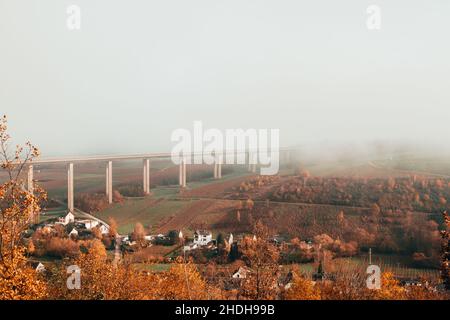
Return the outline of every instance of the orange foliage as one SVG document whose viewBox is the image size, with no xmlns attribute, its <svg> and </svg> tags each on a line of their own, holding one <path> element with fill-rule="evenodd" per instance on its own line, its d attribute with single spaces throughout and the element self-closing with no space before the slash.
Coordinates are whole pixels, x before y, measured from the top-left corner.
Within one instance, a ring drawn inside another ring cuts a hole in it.
<svg viewBox="0 0 450 320">
<path fill-rule="evenodd" d="M 0 299 L 39 299 L 45 297 L 46 292 L 45 284 L 39 277 L 34 270 L 27 266 L 25 255 L 26 249 L 23 242 L 24 232 L 35 219 L 36 215 L 40 210 L 39 203 L 46 199 L 46 194 L 39 187 L 34 185 L 34 194 L 23 189 L 24 182 L 21 178 L 25 167 L 35 158 L 39 156 L 39 150 L 28 141 L 25 148 L 17 146 L 14 152 L 10 152 L 8 143 L 10 139 L 7 129 L 7 121 L 5 115 L 0 121 L 0 130 L 1 168 L 6 171 L 9 179 L 0 186 L 0 265 Z"/>
</svg>

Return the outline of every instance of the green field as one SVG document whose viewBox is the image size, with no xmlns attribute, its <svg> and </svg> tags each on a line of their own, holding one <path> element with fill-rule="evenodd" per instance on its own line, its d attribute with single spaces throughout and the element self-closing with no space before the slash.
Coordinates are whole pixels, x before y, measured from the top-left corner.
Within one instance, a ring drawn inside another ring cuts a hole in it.
<svg viewBox="0 0 450 320">
<path fill-rule="evenodd" d="M 132 231 L 137 222 L 142 223 L 150 232 L 154 232 L 157 227 L 159 222 L 173 217 L 184 212 L 182 211 L 197 200 L 184 199 L 180 197 L 180 190 L 178 186 L 158 186 L 151 189 L 151 196 L 147 197 L 141 197 L 125 198 L 124 203 L 116 203 L 107 209 L 94 214 L 101 219 L 107 221 L 110 217 L 115 219 L 119 226 L 119 233 L 126 234 Z M 221 180 L 207 179 L 203 179 L 199 181 L 189 182 L 187 188 L 192 190 L 207 185 L 219 184 L 238 177 L 248 175 L 248 173 L 236 172 L 223 176 Z"/>
<path fill-rule="evenodd" d="M 61 206 L 62 207 L 53 208 L 40 213 L 40 222 L 44 222 L 48 220 L 64 216 L 67 212 L 67 210 L 66 208 Z"/>
<path fill-rule="evenodd" d="M 136 270 L 143 271 L 160 272 L 164 272 L 169 270 L 171 266 L 171 264 L 162 264 L 156 263 L 152 264 L 138 263 L 133 265 L 135 266 Z"/>
<path fill-rule="evenodd" d="M 131 232 L 137 222 L 141 223 L 147 228 L 154 230 L 156 226 L 162 219 L 179 214 L 181 210 L 191 202 L 191 200 L 180 200 L 160 199 L 155 201 L 155 199 L 151 197 L 145 198 L 127 199 L 122 203 L 113 205 L 109 208 L 101 212 L 94 214 L 99 218 L 107 221 L 110 217 L 115 219 L 119 226 L 119 233 L 124 234 Z"/>
</svg>

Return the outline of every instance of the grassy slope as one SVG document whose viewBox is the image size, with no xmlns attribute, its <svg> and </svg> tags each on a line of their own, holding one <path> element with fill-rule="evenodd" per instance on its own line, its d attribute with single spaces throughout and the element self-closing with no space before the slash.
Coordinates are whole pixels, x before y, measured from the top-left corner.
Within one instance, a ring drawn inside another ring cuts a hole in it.
<svg viewBox="0 0 450 320">
<path fill-rule="evenodd" d="M 158 226 L 163 221 L 171 220 L 167 224 L 175 229 L 183 227 L 188 223 L 194 221 L 198 223 L 203 222 L 207 224 L 212 223 L 221 217 L 222 212 L 216 210 L 207 215 L 203 213 L 210 204 L 201 205 L 201 200 L 197 200 L 183 199 L 180 195 L 178 186 L 159 186 L 151 190 L 153 196 L 141 198 L 127 198 L 124 203 L 116 204 L 101 212 L 94 214 L 102 219 L 114 218 L 118 224 L 120 233 L 128 233 L 132 231 L 136 223 L 140 222 L 147 228 L 151 227 L 152 232 L 160 231 L 165 232 L 167 228 Z M 213 187 L 237 178 L 247 176 L 249 173 L 235 172 L 224 176 L 221 180 L 207 179 L 188 183 L 188 190 L 195 190 L 195 189 L 209 186 Z"/>
<path fill-rule="evenodd" d="M 111 217 L 117 221 L 120 233 L 127 233 L 133 230 L 135 223 L 140 222 L 147 228 L 151 226 L 154 230 L 154 226 L 163 219 L 170 216 L 174 216 L 180 213 L 182 208 L 191 202 L 190 200 L 178 201 L 174 201 L 165 199 L 157 200 L 151 197 L 146 198 L 126 199 L 122 204 L 116 204 L 105 210 L 96 214 L 98 217 L 106 220 Z"/>
</svg>

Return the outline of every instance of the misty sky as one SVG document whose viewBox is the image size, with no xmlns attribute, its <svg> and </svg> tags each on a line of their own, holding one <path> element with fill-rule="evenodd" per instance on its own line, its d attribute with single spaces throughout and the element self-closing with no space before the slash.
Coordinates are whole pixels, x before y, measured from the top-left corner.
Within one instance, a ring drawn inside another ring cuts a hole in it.
<svg viewBox="0 0 450 320">
<path fill-rule="evenodd" d="M 450 0 L 394 0 L 385 1 L 345 0 L 311 1 L 289 0 L 133 0 L 0 0 L 0 113 L 8 115 L 12 134 L 18 143 L 29 139 L 42 148 L 44 156 L 164 151 L 171 151 L 170 134 L 176 128 L 192 128 L 193 120 L 202 120 L 205 128 L 279 128 L 282 146 L 304 143 L 317 144 L 327 140 L 349 143 L 377 140 L 392 141 L 437 142 L 449 147 L 450 127 Z M 382 9 L 381 31 L 369 31 L 366 26 L 366 8 L 373 3 Z M 81 31 L 68 31 L 66 9 L 71 3 L 81 7 Z"/>
</svg>

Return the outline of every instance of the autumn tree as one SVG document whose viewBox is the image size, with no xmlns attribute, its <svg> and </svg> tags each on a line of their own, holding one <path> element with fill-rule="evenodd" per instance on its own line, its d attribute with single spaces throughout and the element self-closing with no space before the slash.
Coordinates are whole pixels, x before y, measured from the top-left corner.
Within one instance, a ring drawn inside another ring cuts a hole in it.
<svg viewBox="0 0 450 320">
<path fill-rule="evenodd" d="M 257 238 L 261 238 L 265 240 L 267 240 L 270 235 L 270 231 L 268 227 L 260 220 L 257 220 L 253 227 L 253 233 Z"/>
<path fill-rule="evenodd" d="M 298 273 L 293 273 L 292 283 L 289 289 L 287 289 L 284 295 L 284 299 L 289 300 L 320 300 L 321 298 L 320 293 L 320 289 L 316 286 L 315 286 L 313 282 L 297 274 Z"/>
<path fill-rule="evenodd" d="M 394 274 L 390 272 L 383 272 L 381 276 L 381 288 L 378 290 L 373 290 L 375 299 L 384 300 L 404 300 L 406 297 L 406 290 L 400 286 L 399 281 L 394 278 Z"/>
<path fill-rule="evenodd" d="M 449 231 L 450 227 L 450 218 L 447 212 L 443 212 L 444 224 L 445 229 L 441 231 L 442 241 L 441 264 L 441 276 L 446 290 L 450 290 L 450 261 L 449 263 L 450 257 L 450 235 Z"/>
<path fill-rule="evenodd" d="M 109 221 L 109 226 L 108 235 L 112 238 L 116 238 L 116 237 L 118 233 L 118 225 L 115 219 L 110 217 L 108 223 Z"/>
<path fill-rule="evenodd" d="M 79 249 L 79 245 L 75 241 L 70 238 L 66 238 L 52 237 L 47 241 L 45 246 L 46 254 L 50 256 L 61 258 L 70 257 L 76 257 L 80 253 Z"/>
<path fill-rule="evenodd" d="M 249 199 L 246 200 L 246 207 L 248 210 L 252 210 L 254 206 L 254 204 L 253 200 L 249 198 Z"/>
<path fill-rule="evenodd" d="M 223 246 L 225 244 L 225 240 L 223 234 L 221 233 L 220 232 L 217 236 L 216 240 L 217 246 Z"/>
<path fill-rule="evenodd" d="M 347 263 L 337 263 L 335 262 L 333 266 L 334 271 L 331 276 L 333 280 L 318 281 L 315 285 L 319 287 L 321 294 L 321 300 L 363 300 L 370 299 L 371 290 L 367 289 L 366 282 L 367 276 L 365 268 L 356 268 L 352 267 Z"/>
<path fill-rule="evenodd" d="M 14 151 L 9 150 L 10 136 L 7 131 L 7 120 L 4 115 L 0 120 L 0 158 L 2 171 L 6 172 L 7 180 L 0 187 L 0 299 L 39 299 L 45 296 L 45 285 L 33 269 L 27 266 L 26 251 L 23 240 L 25 232 L 34 220 L 36 215 L 40 210 L 39 203 L 47 198 L 45 194 L 38 186 L 33 186 L 34 192 L 30 192 L 24 189 L 25 182 L 22 177 L 24 170 L 33 160 L 39 156 L 39 150 L 28 141 L 25 147 L 17 146 Z"/>
<path fill-rule="evenodd" d="M 303 186 L 306 186 L 307 182 L 311 175 L 310 174 L 308 170 L 303 169 L 302 171 L 301 169 L 300 175 L 302 178 L 303 182 Z"/>
<path fill-rule="evenodd" d="M 157 290 L 154 284 L 158 283 L 157 276 L 150 274 L 140 273 L 136 271 L 129 265 L 120 264 L 116 265 L 112 264 L 107 258 L 106 250 L 101 241 L 96 239 L 82 243 L 82 254 L 76 259 L 67 261 L 50 279 L 49 288 L 49 298 L 54 299 L 95 300 L 140 299 L 155 299 Z M 67 268 L 69 265 L 78 267 L 80 271 L 80 288 L 71 290 L 67 288 L 66 282 L 68 277 Z"/>
<path fill-rule="evenodd" d="M 114 204 L 115 203 L 122 203 L 124 202 L 124 198 L 123 197 L 120 193 L 119 191 L 115 190 L 114 190 L 112 194 Z"/>
<path fill-rule="evenodd" d="M 35 247 L 33 242 L 31 238 L 28 242 L 27 246 L 27 250 L 26 251 L 29 256 L 33 255 L 35 251 Z"/>
<path fill-rule="evenodd" d="M 169 271 L 161 274 L 157 288 L 158 288 L 157 298 L 167 300 L 200 300 L 209 299 L 213 298 L 209 294 L 210 290 L 193 263 L 185 263 L 181 260 L 177 260 L 171 267 Z"/>
<path fill-rule="evenodd" d="M 144 241 L 145 237 L 145 230 L 142 224 L 138 222 L 139 223 L 136 223 L 133 231 L 131 235 L 131 239 L 136 242 L 141 243 Z"/>
<path fill-rule="evenodd" d="M 278 264 L 279 256 L 278 248 L 268 242 L 267 239 L 268 229 L 259 220 L 254 227 L 255 238 L 245 237 L 240 245 L 241 258 L 245 261 L 248 267 L 252 270 L 242 282 L 240 290 L 240 296 L 250 299 L 276 299 L 277 290 L 277 281 L 279 274 Z"/>
<path fill-rule="evenodd" d="M 341 212 L 340 210 L 337 216 L 337 220 L 340 225 L 344 225 L 345 221 L 345 216 L 344 211 L 341 210 Z"/>
<path fill-rule="evenodd" d="M 406 291 L 406 299 L 409 300 L 448 300 L 449 296 L 438 291 L 427 283 L 426 279 L 419 279 L 421 285 L 414 285 L 410 286 Z"/>
<path fill-rule="evenodd" d="M 176 260 L 168 271 L 157 273 L 136 271 L 130 264 L 122 263 L 115 265 L 108 260 L 105 248 L 97 239 L 83 243 L 83 253 L 77 258 L 68 262 L 52 277 L 49 286 L 51 299 L 100 300 L 115 300 L 119 299 L 132 300 L 181 300 L 218 299 L 220 292 L 219 288 L 209 287 L 193 263 L 189 262 L 185 263 L 181 258 Z M 80 273 L 80 290 L 69 290 L 66 285 L 67 275 L 66 268 L 70 265 L 75 265 L 79 267 Z"/>
<path fill-rule="evenodd" d="M 97 226 L 93 228 L 92 227 L 91 232 L 94 237 L 94 238 L 99 239 L 101 240 L 103 236 L 101 231 L 100 227 Z"/>
<path fill-rule="evenodd" d="M 381 210 L 378 204 L 375 203 L 371 205 L 370 212 L 371 216 L 376 217 L 378 217 L 380 214 Z"/>
</svg>

